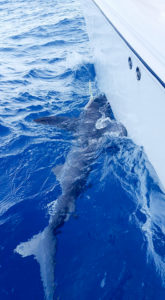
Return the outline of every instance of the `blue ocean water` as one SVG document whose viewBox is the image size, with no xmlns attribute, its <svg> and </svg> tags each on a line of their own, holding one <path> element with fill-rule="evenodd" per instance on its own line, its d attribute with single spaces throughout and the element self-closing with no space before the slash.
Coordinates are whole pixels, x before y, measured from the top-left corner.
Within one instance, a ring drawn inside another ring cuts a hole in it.
<svg viewBox="0 0 165 300">
<path fill-rule="evenodd" d="M 89 82 L 91 82 L 93 95 L 99 95 L 97 81 L 84 20 L 79 2 L 72 0 L 33 0 L 6 0 L 0 2 L 0 166 L 0 300 L 45 299 L 44 279 L 49 270 L 50 263 L 54 273 L 54 299 L 125 299 L 150 299 L 165 299 L 164 277 L 165 263 L 165 235 L 163 214 L 165 197 L 155 173 L 146 156 L 142 147 L 137 146 L 128 138 L 121 138 L 113 140 L 107 136 L 103 139 L 99 147 L 84 189 L 76 201 L 76 208 L 72 216 L 59 230 L 58 235 L 53 238 L 56 242 L 56 251 L 51 253 L 54 260 L 50 260 L 51 245 L 52 241 L 37 248 L 38 252 L 47 272 L 43 271 L 34 256 L 21 257 L 15 250 L 18 245 L 29 240 L 48 226 L 51 210 L 51 206 L 61 193 L 60 183 L 52 171 L 55 166 L 65 163 L 75 141 L 72 133 L 49 126 L 35 124 L 34 119 L 44 116 L 62 114 L 71 117 L 79 116 L 90 97 Z M 53 296 L 46 296 L 51 300 Z"/>
</svg>

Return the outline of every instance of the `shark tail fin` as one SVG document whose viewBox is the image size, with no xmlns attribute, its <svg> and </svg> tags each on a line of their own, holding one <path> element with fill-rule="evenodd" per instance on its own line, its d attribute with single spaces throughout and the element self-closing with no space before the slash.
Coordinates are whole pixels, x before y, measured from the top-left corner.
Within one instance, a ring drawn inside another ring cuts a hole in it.
<svg viewBox="0 0 165 300">
<path fill-rule="evenodd" d="M 38 234 L 33 236 L 32 239 L 29 240 L 18 245 L 14 251 L 15 252 L 19 254 L 24 258 L 30 256 L 34 256 L 35 260 L 36 259 L 40 266 L 40 273 L 43 284 L 45 295 L 46 300 L 53 300 L 54 298 L 54 292 L 55 288 L 54 275 L 55 257 L 56 241 L 52 231 L 48 225 L 43 231 Z"/>
</svg>

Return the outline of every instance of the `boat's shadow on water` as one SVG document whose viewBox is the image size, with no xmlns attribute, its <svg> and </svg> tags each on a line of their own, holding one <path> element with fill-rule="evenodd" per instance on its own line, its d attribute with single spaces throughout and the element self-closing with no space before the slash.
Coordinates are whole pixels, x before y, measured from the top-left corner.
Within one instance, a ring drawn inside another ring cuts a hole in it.
<svg viewBox="0 0 165 300">
<path fill-rule="evenodd" d="M 152 267 L 152 272 L 157 274 L 160 279 L 160 286 L 162 286 L 164 291 L 165 281 L 165 250 L 164 246 L 165 236 L 165 227 L 164 223 L 165 215 L 165 194 L 163 186 L 162 186 L 156 173 L 149 161 L 144 151 L 143 147 L 138 146 L 133 143 L 132 140 L 127 139 L 120 141 L 119 145 L 120 149 L 116 155 L 115 155 L 110 163 L 110 168 L 109 168 L 118 179 L 122 186 L 130 195 L 135 204 L 135 208 L 128 219 L 139 228 L 143 236 L 143 244 L 140 246 L 146 250 L 146 263 Z M 146 290 L 146 298 L 148 292 Z"/>
</svg>

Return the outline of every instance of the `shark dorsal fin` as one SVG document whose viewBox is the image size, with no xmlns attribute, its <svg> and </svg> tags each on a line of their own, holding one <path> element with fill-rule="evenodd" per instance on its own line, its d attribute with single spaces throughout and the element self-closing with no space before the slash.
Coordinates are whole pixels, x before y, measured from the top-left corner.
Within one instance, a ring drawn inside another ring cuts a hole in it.
<svg viewBox="0 0 165 300">
<path fill-rule="evenodd" d="M 37 123 L 40 123 L 44 125 L 48 125 L 57 127 L 61 129 L 67 130 L 73 132 L 75 132 L 77 128 L 78 120 L 78 118 L 74 117 L 63 116 L 57 115 L 58 116 L 53 116 L 43 117 L 33 120 Z"/>
</svg>

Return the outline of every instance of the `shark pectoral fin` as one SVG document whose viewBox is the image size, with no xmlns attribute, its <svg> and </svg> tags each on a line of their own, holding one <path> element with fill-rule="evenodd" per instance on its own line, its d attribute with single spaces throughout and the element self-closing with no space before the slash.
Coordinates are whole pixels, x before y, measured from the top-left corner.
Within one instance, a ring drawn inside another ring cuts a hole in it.
<svg viewBox="0 0 165 300">
<path fill-rule="evenodd" d="M 62 164 L 60 164 L 52 168 L 52 171 L 56 177 L 59 182 L 60 180 L 60 178 L 62 173 L 63 167 L 65 165 Z"/>
<path fill-rule="evenodd" d="M 54 281 L 54 274 L 55 260 L 56 240 L 49 226 L 47 226 L 44 230 L 44 231 L 39 233 L 39 234 L 33 236 L 29 241 L 19 244 L 14 251 L 15 252 L 19 254 L 24 258 L 33 255 L 35 259 L 36 259 L 40 266 L 40 272 L 41 280 L 42 280 L 45 293 L 45 298 L 48 300 L 53 300 L 54 298 L 54 288 L 55 290 Z"/>
<path fill-rule="evenodd" d="M 73 132 L 75 132 L 77 128 L 78 118 L 74 117 L 62 116 L 56 115 L 58 116 L 51 116 L 39 118 L 33 120 L 37 123 L 41 123 L 41 124 L 53 126 L 57 127 L 61 129 L 67 130 Z"/>
</svg>

